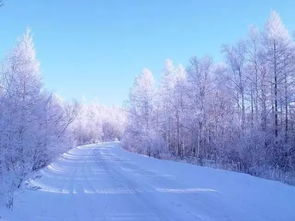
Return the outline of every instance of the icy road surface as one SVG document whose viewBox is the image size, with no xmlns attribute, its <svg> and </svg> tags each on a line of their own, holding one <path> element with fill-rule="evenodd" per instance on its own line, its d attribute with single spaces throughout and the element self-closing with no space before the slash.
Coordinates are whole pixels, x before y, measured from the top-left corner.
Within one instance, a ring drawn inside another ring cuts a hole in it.
<svg viewBox="0 0 295 221">
<path fill-rule="evenodd" d="M 295 221 L 295 188 L 281 183 L 253 177 L 248 175 L 169 161 L 155 159 L 127 152 L 120 148 L 118 143 L 104 143 L 102 144 L 88 145 L 77 147 L 62 155 L 57 161 L 40 171 L 41 178 L 31 181 L 31 185 L 40 187 L 39 190 L 26 190 L 17 194 L 13 212 L 2 215 L 6 220 L 25 221 L 53 221 L 124 220 L 148 221 L 159 220 L 163 221 L 174 220 L 191 221 L 189 220 L 240 221 L 246 220 L 253 221 Z"/>
</svg>

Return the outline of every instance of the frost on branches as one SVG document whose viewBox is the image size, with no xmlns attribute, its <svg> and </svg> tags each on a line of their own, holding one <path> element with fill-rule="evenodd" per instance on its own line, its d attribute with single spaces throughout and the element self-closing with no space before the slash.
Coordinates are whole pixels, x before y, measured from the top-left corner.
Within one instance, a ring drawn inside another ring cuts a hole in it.
<svg viewBox="0 0 295 221">
<path fill-rule="evenodd" d="M 207 165 L 245 172 L 255 175 L 284 181 L 295 184 L 295 134 L 294 130 L 295 116 L 294 102 L 295 86 L 295 49 L 293 40 L 276 12 L 272 12 L 262 31 L 252 26 L 246 39 L 231 46 L 223 46 L 224 63 L 214 63 L 210 57 L 198 58 L 192 58 L 185 69 L 180 65 L 175 66 L 171 60 L 167 60 L 164 69 L 162 78 L 157 86 L 155 86 L 152 73 L 146 69 L 136 78 L 129 97 L 127 128 L 122 140 L 125 148 L 152 156 L 167 158 L 185 159 L 200 165 Z"/>
<path fill-rule="evenodd" d="M 45 166 L 59 154 L 71 147 L 71 139 L 69 134 L 67 128 L 75 116 L 75 107 L 64 103 L 54 95 L 46 91 L 42 85 L 39 66 L 39 62 L 37 61 L 30 31 L 28 30 L 20 40 L 15 48 L 11 51 L 4 64 L 3 72 L 1 72 L 0 111 L 0 199 L 10 207 L 13 205 L 13 192 L 20 187 L 23 181 L 35 171 Z"/>
</svg>

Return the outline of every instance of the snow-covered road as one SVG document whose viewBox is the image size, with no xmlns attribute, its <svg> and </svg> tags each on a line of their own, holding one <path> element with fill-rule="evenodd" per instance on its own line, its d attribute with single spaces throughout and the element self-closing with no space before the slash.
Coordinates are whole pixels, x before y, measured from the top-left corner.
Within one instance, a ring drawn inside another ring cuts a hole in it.
<svg viewBox="0 0 295 221">
<path fill-rule="evenodd" d="M 257 178 L 248 175 L 213 169 L 169 161 L 159 160 L 127 152 L 120 148 L 118 143 L 104 143 L 100 144 L 82 146 L 72 149 L 46 168 L 40 171 L 41 178 L 31 181 L 31 185 L 41 188 L 37 190 L 26 190 L 17 194 L 13 212 L 4 215 L 8 220 L 25 221 L 57 221 L 62 220 L 66 221 L 109 220 L 144 220 L 148 221 L 157 220 L 181 220 L 185 221 L 194 220 L 270 220 L 290 221 L 295 220 L 295 188 L 281 183 Z"/>
</svg>

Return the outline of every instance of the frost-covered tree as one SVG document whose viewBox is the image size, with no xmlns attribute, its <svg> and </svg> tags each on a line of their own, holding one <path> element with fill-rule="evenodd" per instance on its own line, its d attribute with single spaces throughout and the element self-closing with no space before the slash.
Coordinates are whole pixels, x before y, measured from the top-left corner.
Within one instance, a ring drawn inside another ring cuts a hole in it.
<svg viewBox="0 0 295 221">
<path fill-rule="evenodd" d="M 244 42 L 240 42 L 235 46 L 230 47 L 226 47 L 225 46 L 224 51 L 226 55 L 226 60 L 230 69 L 232 73 L 233 89 L 236 90 L 236 98 L 237 107 L 240 117 L 240 123 L 242 131 L 244 131 L 246 126 L 246 89 L 248 81 L 247 77 L 246 76 L 246 46 Z"/>
<path fill-rule="evenodd" d="M 210 101 L 213 84 L 212 80 L 213 76 L 213 62 L 211 58 L 207 57 L 200 59 L 195 57 L 190 60 L 189 68 L 188 66 L 187 71 L 187 88 L 186 92 L 188 100 L 188 110 L 187 114 L 189 119 L 187 127 L 189 127 L 192 135 L 191 139 L 192 155 L 199 159 L 203 158 L 205 154 L 206 150 L 207 139 L 209 126 L 209 118 L 208 112 L 210 108 L 209 99 Z"/>
<path fill-rule="evenodd" d="M 186 73 L 185 68 L 181 65 L 175 66 L 171 60 L 167 58 L 165 65 L 164 74 L 162 78 L 161 83 L 159 90 L 159 98 L 162 104 L 160 114 L 162 123 L 161 124 L 162 130 L 164 134 L 168 149 L 174 154 L 181 157 L 183 155 L 185 143 L 183 133 L 185 133 L 185 129 L 181 123 L 185 120 L 186 102 L 185 100 L 186 96 Z"/>
<path fill-rule="evenodd" d="M 272 102 L 274 133 L 275 137 L 278 137 L 280 128 L 279 129 L 280 96 L 284 96 L 284 100 L 285 128 L 285 135 L 287 140 L 288 134 L 288 92 L 289 86 L 290 76 L 292 69 L 293 56 L 294 52 L 293 43 L 288 33 L 288 30 L 284 26 L 278 14 L 273 11 L 270 16 L 266 23 L 264 32 L 263 33 L 263 54 L 265 57 L 265 61 L 268 65 L 267 70 L 268 74 L 271 76 L 272 90 Z"/>
<path fill-rule="evenodd" d="M 127 109 L 127 123 L 123 142 L 126 148 L 150 155 L 148 156 L 157 154 L 161 141 L 160 137 L 158 133 L 157 123 L 157 115 L 155 105 L 155 95 L 154 79 L 151 71 L 145 68 L 140 75 L 136 77 L 135 81 L 131 89 L 129 97 L 129 103 Z"/>
<path fill-rule="evenodd" d="M 212 164 L 261 176 L 284 180 L 295 182 L 294 145 L 295 136 L 294 129 L 295 116 L 294 105 L 294 92 L 295 86 L 294 75 L 295 53 L 293 40 L 276 12 L 272 12 L 263 30 L 252 27 L 247 38 L 232 46 L 224 46 L 225 63 L 216 64 L 208 57 L 200 59 L 192 58 L 186 70 L 181 66 L 175 66 L 171 60 L 166 61 L 164 74 L 157 89 L 152 88 L 153 93 L 146 93 L 140 81 L 149 82 L 143 75 L 138 78 L 132 90 L 138 92 L 130 95 L 129 115 L 127 122 L 128 126 L 124 138 L 127 142 L 122 144 L 132 150 L 150 154 L 150 151 L 142 151 L 146 146 L 150 147 L 153 139 L 162 142 L 157 142 L 158 157 L 183 158 L 202 164 Z M 148 121 L 153 126 L 146 130 Z M 155 134 L 158 136 L 152 136 L 148 134 Z M 148 111 L 143 111 L 146 106 Z M 142 139 L 146 136 L 150 139 Z"/>
<path fill-rule="evenodd" d="M 42 84 L 40 71 L 30 31 L 28 29 L 16 46 L 11 52 L 6 60 L 1 76 L 0 115 L 0 183 L 1 186 L 0 195 L 6 194 L 7 204 L 10 208 L 13 204 L 13 193 L 33 171 L 41 168 L 46 165 L 60 153 L 70 146 L 70 138 L 67 134 L 67 127 L 71 123 L 73 116 L 67 111 L 67 107 L 54 96 L 44 90 Z"/>
</svg>

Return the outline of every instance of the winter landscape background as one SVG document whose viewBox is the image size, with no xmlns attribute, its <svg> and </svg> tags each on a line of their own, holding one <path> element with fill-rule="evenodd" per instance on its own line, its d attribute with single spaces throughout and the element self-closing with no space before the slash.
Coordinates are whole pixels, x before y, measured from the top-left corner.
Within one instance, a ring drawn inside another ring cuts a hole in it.
<svg viewBox="0 0 295 221">
<path fill-rule="evenodd" d="M 33 42 L 39 38 L 32 25 L 21 26 L 24 33 L 20 36 L 13 36 L 14 46 L 3 53 L 0 76 L 0 219 L 11 220 L 295 220 L 295 214 L 295 53 L 294 30 L 287 29 L 278 11 L 270 10 L 263 25 L 248 24 L 244 28 L 246 34 L 235 39 L 235 43 L 220 45 L 220 54 L 217 59 L 208 55 L 200 57 L 197 47 L 195 54 L 187 54 L 189 58 L 183 65 L 168 58 L 162 61 L 161 74 L 155 74 L 147 67 L 138 70 L 139 74 L 133 73 L 134 81 L 130 84 L 128 98 L 121 103 L 92 101 L 78 97 L 74 100 L 63 96 L 46 86 L 49 73 L 40 70 L 47 59 L 42 56 L 42 65 L 38 59 L 39 50 Z M 0 8 L 0 19 L 9 18 L 14 13 L 32 9 L 29 3 L 20 3 L 23 8 L 15 8 L 15 3 L 4 1 Z M 97 95 L 111 97 L 122 92 L 102 77 L 101 83 L 113 88 L 109 93 Z M 57 83 L 65 90 L 71 78 L 64 82 L 62 61 L 57 64 L 62 69 L 56 77 L 61 76 Z M 90 88 L 80 86 L 70 89 L 81 95 L 92 94 Z M 1 28 L 0 42 L 9 45 L 5 28 Z M 3 27 L 17 25 L 21 24 L 13 20 L 2 20 Z M 51 203 L 37 207 L 38 198 Z M 99 76 L 91 78 L 84 69 L 86 78 L 99 81 Z M 61 209 L 53 205 L 58 201 L 63 202 Z M 77 47 L 77 54 L 83 58 L 82 50 Z M 120 78 L 125 75 L 111 81 L 120 85 Z M 141 51 L 141 59 L 145 59 L 145 51 Z M 117 66 L 121 63 L 114 60 L 112 65 Z M 125 59 L 129 66 L 136 65 Z M 106 68 L 102 75 L 109 75 Z M 106 202 L 114 204 L 106 207 Z M 98 0 L 100 7 L 105 5 Z M 73 62 L 74 67 L 81 64 Z M 95 214 L 95 205 L 99 208 Z M 80 44 L 78 37 L 75 43 Z M 39 32 L 43 31 L 36 25 Z M 244 204 L 237 201 L 244 200 Z"/>
</svg>

